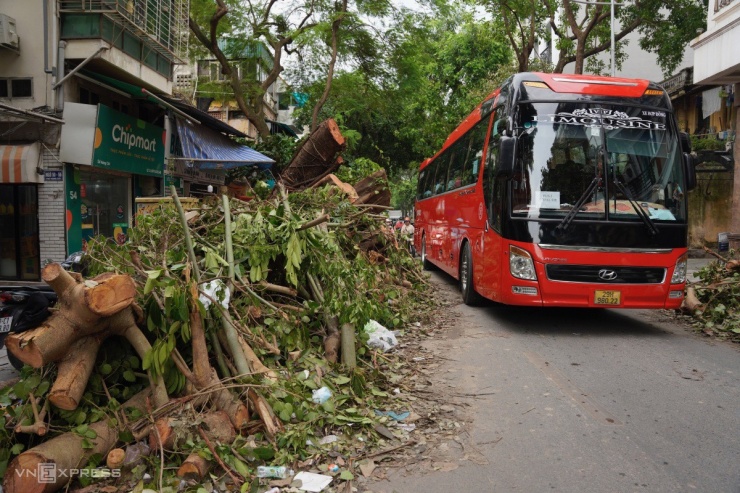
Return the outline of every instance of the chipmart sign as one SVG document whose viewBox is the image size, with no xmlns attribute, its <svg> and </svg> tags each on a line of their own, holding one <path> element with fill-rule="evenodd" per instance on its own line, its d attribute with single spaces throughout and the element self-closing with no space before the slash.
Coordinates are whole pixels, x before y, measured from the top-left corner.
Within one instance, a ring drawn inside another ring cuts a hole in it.
<svg viewBox="0 0 740 493">
<path fill-rule="evenodd" d="M 114 142 L 127 144 L 129 150 L 133 147 L 143 150 L 156 152 L 157 143 L 155 138 L 147 139 L 134 133 L 130 133 L 130 127 L 125 128 L 117 124 L 113 126 L 112 133 L 112 138 Z"/>
<path fill-rule="evenodd" d="M 103 105 L 98 105 L 94 139 L 92 165 L 96 167 L 138 174 L 163 177 L 164 161 L 164 145 L 165 133 L 163 129 L 136 118 L 114 110 Z"/>
<path fill-rule="evenodd" d="M 62 125 L 59 157 L 62 162 L 90 166 L 133 174 L 162 177 L 164 168 L 164 151 L 165 133 L 164 129 L 103 105 L 94 105 L 75 103 L 65 103 L 63 116 L 66 124 Z"/>
</svg>

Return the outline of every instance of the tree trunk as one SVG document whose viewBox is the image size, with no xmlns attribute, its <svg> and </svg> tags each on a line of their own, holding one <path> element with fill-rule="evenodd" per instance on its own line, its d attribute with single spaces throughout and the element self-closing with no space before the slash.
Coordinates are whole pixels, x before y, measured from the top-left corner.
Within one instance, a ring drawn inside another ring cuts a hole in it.
<svg viewBox="0 0 740 493">
<path fill-rule="evenodd" d="M 197 453 L 193 452 L 188 456 L 177 471 L 177 476 L 187 481 L 191 480 L 201 481 L 209 471 L 209 463 Z"/>
<path fill-rule="evenodd" d="M 344 150 L 346 143 L 336 122 L 332 119 L 328 119 L 320 124 L 317 129 L 313 132 L 297 151 L 287 168 L 282 172 L 281 177 L 286 187 L 292 190 L 298 190 L 308 187 L 316 180 L 321 178 L 335 163 L 338 153 Z"/>
<path fill-rule="evenodd" d="M 391 205 L 391 196 L 386 170 L 382 169 L 371 174 L 354 185 L 358 198 L 354 203 L 357 204 L 366 204 L 377 205 L 381 207 L 370 209 L 374 212 L 381 212 Z"/>
</svg>

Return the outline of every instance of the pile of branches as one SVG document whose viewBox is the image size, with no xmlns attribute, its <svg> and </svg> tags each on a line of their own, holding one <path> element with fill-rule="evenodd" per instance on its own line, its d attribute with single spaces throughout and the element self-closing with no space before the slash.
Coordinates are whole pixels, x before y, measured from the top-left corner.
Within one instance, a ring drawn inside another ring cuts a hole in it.
<svg viewBox="0 0 740 493">
<path fill-rule="evenodd" d="M 196 210 L 185 211 L 173 190 L 173 202 L 138 218 L 124 247 L 102 238 L 89 243 L 90 279 L 83 279 L 50 263 L 42 276 L 58 292 L 57 312 L 42 326 L 8 341 L 9 350 L 28 364 L 19 383 L 0 391 L 0 405 L 3 409 L 0 456 L 4 492 L 51 491 L 64 487 L 76 475 L 83 486 L 92 481 L 101 465 L 124 476 L 115 480 L 126 492 L 137 484 L 158 490 L 210 483 L 212 489 L 258 491 L 257 467 L 266 464 L 298 469 L 320 466 L 330 454 L 347 466 L 335 476 L 352 480 L 351 460 L 368 454 L 389 435 L 373 410 L 387 407 L 392 383 L 384 377 L 383 365 L 394 364 L 393 356 L 368 346 L 365 325 L 371 320 L 391 330 L 407 330 L 430 303 L 429 286 L 416 261 L 399 246 L 375 205 L 352 204 L 338 188 L 313 188 L 287 195 L 283 189 L 268 200 L 245 202 L 218 196 L 201 202 Z M 54 481 L 40 484 L 31 472 L 50 462 L 58 468 Z"/>
<path fill-rule="evenodd" d="M 694 317 L 696 327 L 708 336 L 715 336 L 728 339 L 740 343 L 740 259 L 734 258 L 738 255 L 736 250 L 730 250 L 726 257 L 705 247 L 705 251 L 716 258 L 696 274 L 700 280 L 687 286 L 686 298 L 682 307 L 683 312 Z"/>
</svg>

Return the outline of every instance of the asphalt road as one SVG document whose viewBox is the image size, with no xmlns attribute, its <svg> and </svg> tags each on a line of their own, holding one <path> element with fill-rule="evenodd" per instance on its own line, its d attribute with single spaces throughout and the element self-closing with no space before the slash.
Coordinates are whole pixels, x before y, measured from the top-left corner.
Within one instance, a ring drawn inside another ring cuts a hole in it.
<svg viewBox="0 0 740 493">
<path fill-rule="evenodd" d="M 444 356 L 435 378 L 441 388 L 452 385 L 459 395 L 480 395 L 467 401 L 469 443 L 460 453 L 454 470 L 428 471 L 408 467 L 390 471 L 389 479 L 367 483 L 362 490 L 376 493 L 525 492 L 565 491 L 594 493 L 635 492 L 740 492 L 740 349 L 732 344 L 705 339 L 680 325 L 669 312 L 634 310 L 525 309 L 490 305 L 476 308 L 461 305 L 454 307 L 455 321 L 445 338 L 427 343 Z M 450 296 L 459 296 L 456 286 L 444 275 L 434 274 L 433 281 Z"/>
</svg>

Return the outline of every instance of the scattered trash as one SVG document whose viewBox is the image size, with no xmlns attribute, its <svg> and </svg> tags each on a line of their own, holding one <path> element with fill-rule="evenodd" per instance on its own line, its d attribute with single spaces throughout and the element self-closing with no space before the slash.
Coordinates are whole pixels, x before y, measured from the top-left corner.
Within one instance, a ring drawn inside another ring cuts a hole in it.
<svg viewBox="0 0 740 493">
<path fill-rule="evenodd" d="M 321 445 L 324 445 L 336 442 L 339 438 L 335 435 L 328 435 L 320 439 L 318 443 Z"/>
<path fill-rule="evenodd" d="M 339 470 L 339 466 L 336 464 L 330 464 L 327 466 L 327 470 L 330 472 L 338 472 Z"/>
<path fill-rule="evenodd" d="M 400 423 L 396 426 L 399 428 L 405 431 L 410 432 L 415 430 L 416 429 L 416 425 L 414 424 L 404 424 Z"/>
<path fill-rule="evenodd" d="M 331 390 L 327 387 L 322 387 L 313 391 L 312 396 L 312 400 L 316 403 L 321 404 L 327 401 L 332 395 Z"/>
<path fill-rule="evenodd" d="M 199 300 L 207 311 L 213 301 L 219 301 L 225 310 L 229 308 L 230 292 L 227 286 L 219 279 L 216 279 L 205 284 L 201 288 L 203 292 L 199 295 Z"/>
<path fill-rule="evenodd" d="M 381 411 L 376 409 L 374 411 L 377 416 L 387 416 L 391 417 L 394 421 L 402 421 L 410 416 L 410 412 L 397 413 L 393 411 Z"/>
<path fill-rule="evenodd" d="M 269 490 L 264 493 L 280 493 L 280 488 L 276 487 L 274 487 Z"/>
<path fill-rule="evenodd" d="M 257 469 L 257 474 L 256 474 L 258 478 L 274 478 L 283 479 L 294 474 L 294 471 L 283 466 L 258 466 Z"/>
<path fill-rule="evenodd" d="M 295 476 L 294 481 L 301 481 L 301 485 L 297 487 L 301 490 L 317 493 L 323 491 L 324 488 L 330 484 L 333 478 L 330 476 L 319 474 L 304 472 L 300 472 Z"/>
<path fill-rule="evenodd" d="M 386 351 L 396 346 L 398 342 L 394 333 L 386 328 L 376 321 L 371 319 L 367 323 L 364 328 L 365 332 L 369 335 L 368 346 Z"/>
</svg>

